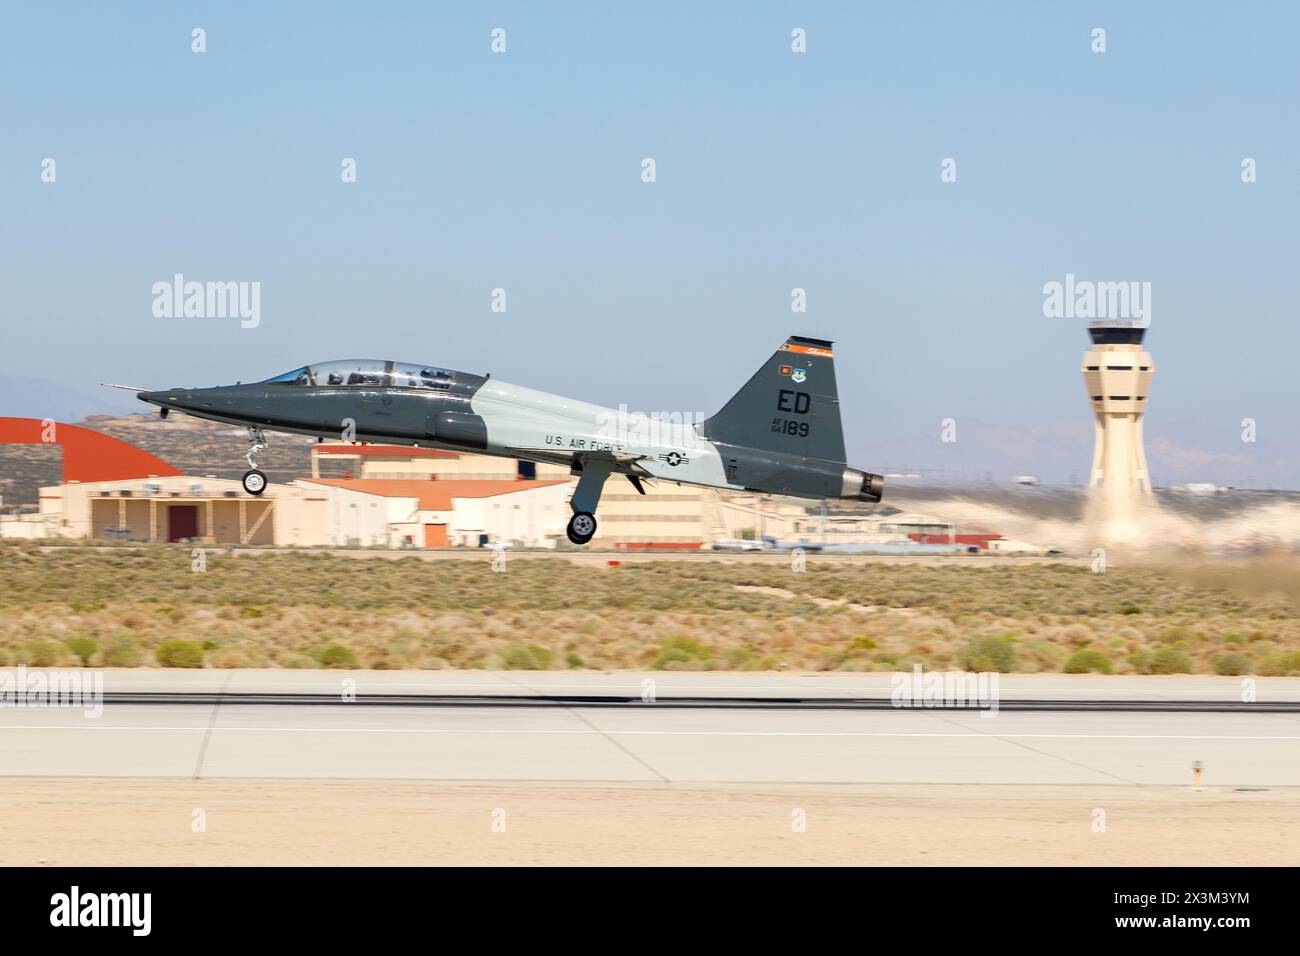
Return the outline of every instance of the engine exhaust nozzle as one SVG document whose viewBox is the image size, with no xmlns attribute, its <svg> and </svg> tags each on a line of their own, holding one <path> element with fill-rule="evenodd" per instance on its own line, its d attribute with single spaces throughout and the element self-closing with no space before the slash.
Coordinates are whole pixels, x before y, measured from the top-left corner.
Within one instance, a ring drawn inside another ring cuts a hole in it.
<svg viewBox="0 0 1300 956">
<path fill-rule="evenodd" d="M 883 496 L 884 480 L 882 476 L 850 468 L 845 468 L 843 475 L 841 499 L 852 499 L 873 502 L 879 502 Z"/>
</svg>

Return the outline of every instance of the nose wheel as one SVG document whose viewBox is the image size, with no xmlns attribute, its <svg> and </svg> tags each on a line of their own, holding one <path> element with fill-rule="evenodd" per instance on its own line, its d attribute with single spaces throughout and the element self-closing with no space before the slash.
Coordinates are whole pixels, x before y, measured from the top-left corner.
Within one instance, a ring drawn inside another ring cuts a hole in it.
<svg viewBox="0 0 1300 956">
<path fill-rule="evenodd" d="M 242 477 L 242 486 L 247 493 L 254 496 L 262 495 L 268 482 L 266 475 L 261 471 L 257 469 L 257 454 L 267 448 L 266 436 L 260 428 L 249 428 L 249 437 L 250 449 L 246 455 L 246 459 L 250 469 Z"/>
<path fill-rule="evenodd" d="M 259 470 L 254 469 L 247 472 L 242 476 L 242 484 L 244 489 L 248 494 L 256 496 L 261 495 L 265 489 L 267 484 L 267 479 L 264 473 Z"/>
<path fill-rule="evenodd" d="M 566 532 L 570 541 L 577 545 L 586 545 L 596 533 L 597 524 L 595 516 L 588 512 L 577 512 L 571 518 L 567 525 Z"/>
</svg>

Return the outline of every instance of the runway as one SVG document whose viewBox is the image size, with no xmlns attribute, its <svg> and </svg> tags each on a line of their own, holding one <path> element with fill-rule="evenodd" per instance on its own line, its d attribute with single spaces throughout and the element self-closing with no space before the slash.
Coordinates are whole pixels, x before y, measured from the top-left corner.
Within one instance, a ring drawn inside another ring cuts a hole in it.
<svg viewBox="0 0 1300 956">
<path fill-rule="evenodd" d="M 887 706 L 890 675 L 585 674 L 504 672 L 108 672 L 102 716 L 92 719 L 73 709 L 0 709 L 4 776 L 218 778 L 754 784 L 1188 785 L 1194 760 L 1203 763 L 1206 784 L 1215 787 L 1300 787 L 1300 681 L 1262 678 L 1255 687 L 1259 708 L 1242 707 L 1240 679 L 1190 678 L 1004 677 L 997 714 L 945 708 L 909 709 Z M 367 702 L 368 695 L 410 699 Z M 306 693 L 313 699 L 295 703 L 289 695 Z M 189 694 L 184 703 L 164 695 Z"/>
<path fill-rule="evenodd" d="M 335 707 L 357 702 L 367 707 L 537 708 L 626 709 L 677 709 L 891 711 L 899 706 L 888 697 L 774 696 L 690 696 L 677 694 L 651 699 L 623 694 L 550 693 L 546 694 L 370 693 L 349 702 L 337 692 L 330 694 L 304 692 L 130 691 L 105 693 L 104 703 L 115 705 L 219 706 L 253 706 Z M 950 710 L 964 711 L 1111 712 L 1258 713 L 1300 713 L 1300 701 L 1247 702 L 1226 700 L 1089 700 L 1012 698 L 993 706 L 978 699 L 958 700 L 944 705 Z"/>
</svg>

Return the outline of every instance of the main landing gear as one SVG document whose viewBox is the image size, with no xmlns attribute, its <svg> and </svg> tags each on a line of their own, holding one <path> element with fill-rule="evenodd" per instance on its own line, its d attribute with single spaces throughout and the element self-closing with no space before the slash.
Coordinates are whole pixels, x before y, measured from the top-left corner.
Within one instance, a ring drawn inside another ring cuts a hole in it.
<svg viewBox="0 0 1300 956">
<path fill-rule="evenodd" d="M 242 477 L 242 486 L 249 495 L 258 496 L 264 492 L 268 482 L 266 475 L 257 468 L 257 454 L 267 448 L 266 436 L 260 428 L 250 427 L 249 432 L 250 451 L 245 455 L 250 469 Z"/>
<path fill-rule="evenodd" d="M 566 532 L 570 541 L 577 545 L 586 545 L 596 533 L 597 524 L 595 516 L 588 512 L 577 512 L 571 518 L 567 525 Z"/>
<path fill-rule="evenodd" d="M 593 538 L 597 529 L 595 513 L 605 481 L 613 471 L 613 462 L 608 459 L 590 457 L 584 455 L 574 461 L 572 471 L 580 477 L 569 503 L 573 514 L 566 528 L 567 537 L 574 545 L 585 545 Z"/>
</svg>

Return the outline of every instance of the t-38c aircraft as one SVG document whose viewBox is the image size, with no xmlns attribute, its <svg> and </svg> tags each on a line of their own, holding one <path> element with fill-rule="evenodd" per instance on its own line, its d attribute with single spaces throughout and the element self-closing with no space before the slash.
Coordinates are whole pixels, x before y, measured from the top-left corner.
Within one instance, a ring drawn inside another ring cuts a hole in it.
<svg viewBox="0 0 1300 956">
<path fill-rule="evenodd" d="M 149 391 L 133 389 L 143 401 L 191 416 L 248 427 L 251 447 L 242 485 L 252 495 L 262 494 L 268 480 L 257 468 L 257 454 L 266 447 L 266 431 L 409 445 L 561 464 L 578 477 L 566 533 L 574 544 L 586 544 L 597 531 L 595 512 L 607 477 L 621 473 L 643 495 L 645 479 L 817 499 L 836 498 L 876 502 L 882 497 L 883 477 L 847 467 L 831 342 L 792 335 L 717 414 L 699 423 L 664 422 L 510 384 L 487 377 L 430 366 L 381 360 L 343 360 L 302 367 L 259 383 Z"/>
</svg>

